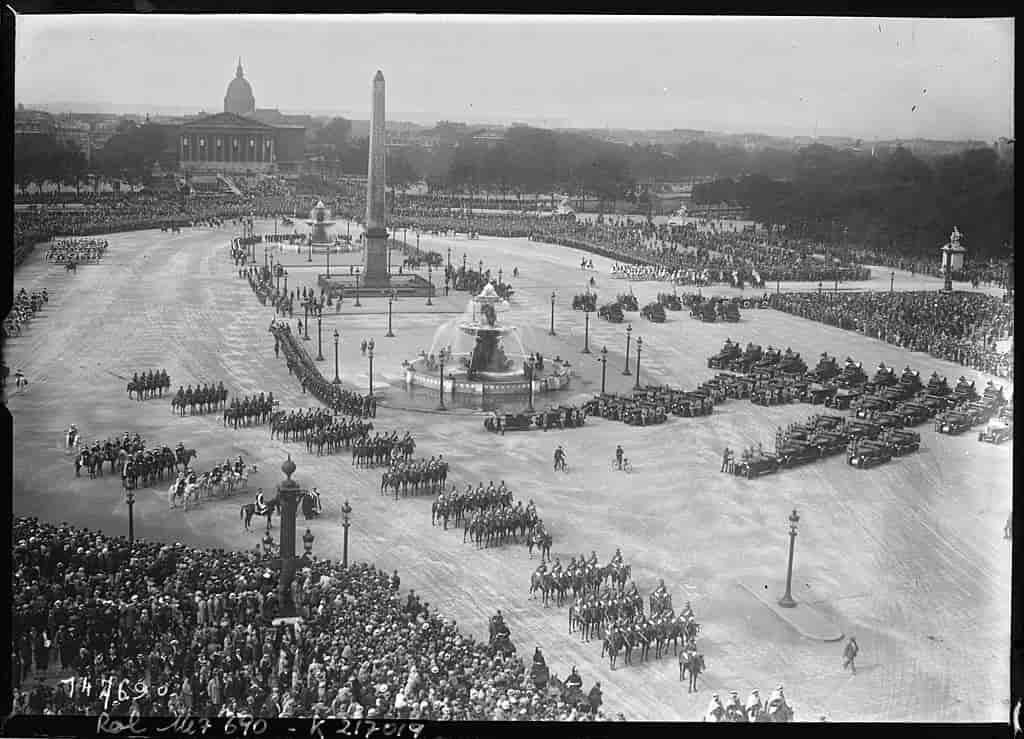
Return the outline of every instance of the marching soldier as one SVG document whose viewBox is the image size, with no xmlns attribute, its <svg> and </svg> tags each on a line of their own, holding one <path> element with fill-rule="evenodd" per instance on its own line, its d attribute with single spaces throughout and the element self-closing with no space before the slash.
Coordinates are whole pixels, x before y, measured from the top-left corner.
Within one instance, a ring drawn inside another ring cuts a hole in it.
<svg viewBox="0 0 1024 739">
<path fill-rule="evenodd" d="M 719 723 L 723 721 L 725 716 L 725 709 L 721 702 L 717 693 L 713 694 L 704 718 L 705 722 Z"/>
<path fill-rule="evenodd" d="M 763 705 L 760 697 L 758 689 L 754 688 L 752 691 L 746 703 L 745 710 L 746 716 L 748 721 L 752 722 L 756 721 L 759 715 L 763 709 Z"/>
<path fill-rule="evenodd" d="M 744 707 L 740 701 L 737 691 L 731 691 L 729 703 L 725 706 L 725 714 L 726 720 L 733 722 L 741 722 L 746 719 L 746 715 Z"/>
<path fill-rule="evenodd" d="M 853 674 L 856 674 L 855 659 L 859 651 L 859 647 L 854 637 L 851 636 L 844 650 L 843 658 L 844 657 L 843 667 L 844 671 L 848 667 L 850 668 Z"/>
</svg>

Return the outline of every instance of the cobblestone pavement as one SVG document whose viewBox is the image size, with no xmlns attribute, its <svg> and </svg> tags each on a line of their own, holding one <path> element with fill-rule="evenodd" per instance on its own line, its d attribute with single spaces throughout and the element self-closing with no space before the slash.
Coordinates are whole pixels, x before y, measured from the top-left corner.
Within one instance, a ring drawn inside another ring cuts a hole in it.
<svg viewBox="0 0 1024 739">
<path fill-rule="evenodd" d="M 567 634 L 566 611 L 528 599 L 529 572 L 537 565 L 520 545 L 477 551 L 457 532 L 430 528 L 429 498 L 395 500 L 378 495 L 379 470 L 354 470 L 346 457 L 310 457 L 302 445 L 271 441 L 266 426 L 227 432 L 218 415 L 175 417 L 168 400 L 130 401 L 124 387 L 134 370 L 166 368 L 174 385 L 222 381 L 234 395 L 272 390 L 284 408 L 314 405 L 275 356 L 267 328 L 272 315 L 236 276 L 226 246 L 234 233 L 229 227 L 168 234 L 144 232 L 110 236 L 107 257 L 70 275 L 34 255 L 15 275 L 15 288 L 48 287 L 51 301 L 22 336 L 8 342 L 8 365 L 26 372 L 31 388 L 8 399 L 15 427 L 14 513 L 126 533 L 127 514 L 117 479 L 74 478 L 72 460 L 63 449 L 63 430 L 74 421 L 88 440 L 135 430 L 154 443 L 184 443 L 199 450 L 198 469 L 240 453 L 260 466 L 249 487 L 271 487 L 282 477 L 278 468 L 289 451 L 298 465 L 297 481 L 323 490 L 326 515 L 310 524 L 318 556 L 341 557 L 340 505 L 347 497 L 354 508 L 349 556 L 399 570 L 404 583 L 477 636 L 486 637 L 486 618 L 501 607 L 520 650 L 541 645 L 554 671 L 564 676 L 576 664 L 586 681 L 601 680 L 608 709 L 646 720 L 699 720 L 713 690 L 768 691 L 782 682 L 800 720 L 1004 721 L 1008 705 L 1010 547 L 1001 534 L 1011 502 L 1011 448 L 979 444 L 971 434 L 951 439 L 922 426 L 922 451 L 871 471 L 854 470 L 837 458 L 753 482 L 718 473 L 721 449 L 772 441 L 775 427 L 810 415 L 809 405 L 763 408 L 732 400 L 704 419 L 673 418 L 663 426 L 640 429 L 593 418 L 580 430 L 494 435 L 484 432 L 480 414 L 463 410 L 445 415 L 411 410 L 399 362 L 430 346 L 438 326 L 465 308 L 467 295 L 395 302 L 393 339 L 385 339 L 387 303 L 377 297 L 324 316 L 324 375 L 333 372 L 333 330 L 340 329 L 342 378 L 348 386 L 366 388 L 369 368 L 357 348 L 361 338 L 375 337 L 374 387 L 382 399 L 376 427 L 414 431 L 420 454 L 445 454 L 455 483 L 505 479 L 517 497 L 533 498 L 555 538 L 554 554 L 563 559 L 595 550 L 605 562 L 619 546 L 645 596 L 663 577 L 677 604 L 689 598 L 704 627 L 699 641 L 709 665 L 697 696 L 686 695 L 673 657 L 610 670 L 597 645 Z M 631 285 L 609 277 L 610 260 L 594 257 L 595 272 L 582 272 L 572 250 L 522 240 L 421 238 L 421 245 L 477 263 L 521 271 L 509 316 L 520 324 L 526 347 L 573 360 L 578 375 L 562 400 L 582 400 L 600 387 L 600 365 L 583 353 L 583 315 L 568 306 L 593 273 L 601 303 Z M 810 359 L 823 351 L 864 361 L 987 379 L 950 363 L 769 310 L 750 310 L 738 324 L 702 324 L 678 312 L 653 325 L 630 313 L 635 335 L 643 336 L 642 381 L 692 387 L 714 373 L 705 364 L 726 338 L 791 347 Z M 252 494 L 208 502 L 195 511 L 168 510 L 165 489 L 142 490 L 135 508 L 137 536 L 220 547 L 257 547 L 261 534 L 242 532 L 237 510 Z M 802 515 L 795 557 L 794 594 L 812 601 L 862 646 L 856 677 L 841 669 L 841 645 L 805 641 L 736 583 L 739 578 L 759 578 L 780 589 L 786 561 L 787 515 L 795 505 Z M 591 347 L 609 347 L 608 390 L 624 391 L 635 378 L 622 376 L 625 327 L 592 318 Z M 615 444 L 623 444 L 636 469 L 628 475 L 609 471 Z M 312 285 L 318 265 L 289 267 L 289 286 Z M 569 474 L 551 472 L 551 452 L 558 442 L 568 449 Z M 668 286 L 645 282 L 631 284 L 642 305 Z M 557 290 L 556 337 L 547 336 L 551 289 Z M 898 274 L 897 289 L 921 289 L 922 279 Z M 871 286 L 888 290 L 889 273 L 879 273 Z M 331 259 L 342 268 L 359 255 Z"/>
</svg>

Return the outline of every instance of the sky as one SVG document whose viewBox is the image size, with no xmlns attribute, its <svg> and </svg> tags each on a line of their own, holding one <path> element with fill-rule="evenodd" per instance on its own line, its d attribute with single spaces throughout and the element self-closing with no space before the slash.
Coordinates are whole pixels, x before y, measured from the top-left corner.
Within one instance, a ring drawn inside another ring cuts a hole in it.
<svg viewBox="0 0 1024 739">
<path fill-rule="evenodd" d="M 379 68 L 386 78 L 388 119 L 430 124 L 439 119 L 506 124 L 517 121 L 551 127 L 659 129 L 682 128 L 787 136 L 836 135 L 868 139 L 909 138 L 993 140 L 1013 136 L 1014 23 L 1012 19 L 909 19 L 682 17 L 635 18 L 390 16 L 63 16 L 19 16 L 16 27 L 15 99 L 20 103 L 132 107 L 135 112 L 218 112 L 240 56 L 258 107 L 368 119 L 372 77 Z"/>
</svg>

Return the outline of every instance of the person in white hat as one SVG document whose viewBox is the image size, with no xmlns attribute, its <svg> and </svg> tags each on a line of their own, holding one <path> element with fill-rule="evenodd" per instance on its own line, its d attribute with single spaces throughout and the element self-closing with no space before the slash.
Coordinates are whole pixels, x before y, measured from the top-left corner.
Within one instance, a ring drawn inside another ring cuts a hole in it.
<svg viewBox="0 0 1024 739">
<path fill-rule="evenodd" d="M 716 723 L 724 721 L 725 714 L 725 710 L 721 702 L 717 693 L 713 693 L 712 697 L 703 721 Z"/>
<path fill-rule="evenodd" d="M 763 708 L 763 706 L 758 689 L 754 688 L 751 692 L 746 703 L 745 710 L 748 722 L 756 722 Z"/>
</svg>

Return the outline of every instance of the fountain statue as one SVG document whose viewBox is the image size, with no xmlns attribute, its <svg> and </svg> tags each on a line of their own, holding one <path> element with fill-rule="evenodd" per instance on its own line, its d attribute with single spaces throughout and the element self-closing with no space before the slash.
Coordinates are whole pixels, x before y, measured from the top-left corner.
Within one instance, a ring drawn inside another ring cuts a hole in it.
<svg viewBox="0 0 1024 739">
<path fill-rule="evenodd" d="M 328 234 L 328 229 L 336 223 L 330 219 L 331 213 L 321 201 L 318 201 L 316 205 L 310 212 L 307 223 L 310 227 L 309 242 L 313 248 L 331 249 L 335 246 L 335 242 Z"/>
<path fill-rule="evenodd" d="M 537 356 L 526 351 L 519 327 L 506 320 L 509 304 L 498 295 L 492 283 L 488 283 L 479 294 L 472 297 L 462 316 L 441 325 L 435 333 L 429 353 L 423 350 L 416 360 L 404 362 L 407 384 L 438 387 L 440 383 L 440 363 L 445 362 L 445 387 L 457 393 L 476 394 L 528 394 L 532 381 L 535 392 L 564 389 L 568 385 L 571 369 L 568 363 L 559 361 L 545 362 L 541 371 L 530 373 L 529 362 Z"/>
</svg>

